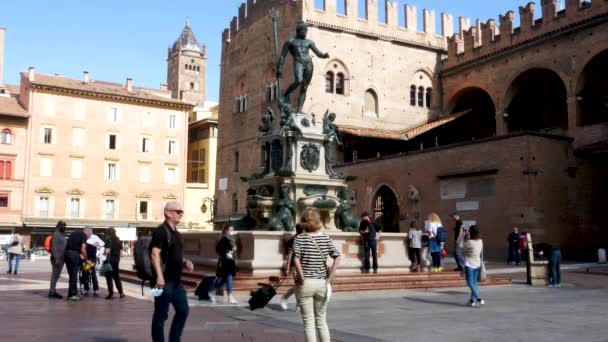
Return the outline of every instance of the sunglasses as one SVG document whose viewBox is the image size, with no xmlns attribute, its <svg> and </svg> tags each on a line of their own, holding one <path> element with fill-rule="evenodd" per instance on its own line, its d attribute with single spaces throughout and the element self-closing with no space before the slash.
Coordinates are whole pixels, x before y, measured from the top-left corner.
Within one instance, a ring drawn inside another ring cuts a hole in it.
<svg viewBox="0 0 608 342">
<path fill-rule="evenodd" d="M 183 215 L 184 213 L 184 211 L 182 210 L 170 210 L 168 211 L 172 211 L 178 214 L 179 215 Z"/>
</svg>

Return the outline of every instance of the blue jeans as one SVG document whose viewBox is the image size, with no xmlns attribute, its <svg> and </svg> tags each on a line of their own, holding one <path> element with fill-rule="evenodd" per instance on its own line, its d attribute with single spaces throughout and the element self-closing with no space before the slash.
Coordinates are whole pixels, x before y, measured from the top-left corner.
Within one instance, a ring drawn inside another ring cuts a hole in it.
<svg viewBox="0 0 608 342">
<path fill-rule="evenodd" d="M 477 284 L 480 271 L 480 268 L 475 268 L 475 269 L 465 266 L 465 276 L 467 285 L 470 289 L 471 291 L 471 301 L 477 300 L 481 300 L 479 293 Z"/>
<path fill-rule="evenodd" d="M 154 304 L 154 313 L 152 321 L 152 338 L 153 342 L 165 342 L 164 331 L 164 324 L 168 317 L 169 307 L 171 303 L 174 307 L 175 313 L 170 329 L 169 342 L 179 342 L 189 313 L 189 307 L 185 289 L 181 286 L 181 281 L 167 281 L 164 287 L 163 293 L 159 297 L 155 297 Z"/>
<path fill-rule="evenodd" d="M 226 290 L 229 296 L 232 292 L 233 284 L 233 277 L 230 273 L 226 276 L 218 279 L 214 285 L 215 290 L 216 289 L 223 287 L 222 286 L 226 285 Z"/>
<path fill-rule="evenodd" d="M 519 246 L 517 245 L 510 246 L 512 245 L 509 246 L 509 253 L 508 262 L 515 262 L 518 266 L 521 262 L 521 257 L 519 251 Z"/>
<path fill-rule="evenodd" d="M 551 279 L 550 282 L 553 284 L 557 285 L 561 284 L 561 252 L 559 248 L 552 250 L 549 259 L 549 275 Z"/>
<path fill-rule="evenodd" d="M 14 271 L 14 273 L 18 273 L 18 271 L 20 260 L 20 256 L 19 254 L 9 253 L 9 259 L 8 257 L 9 266 L 8 273 L 12 273 Z M 12 264 L 13 266 L 13 260 L 15 260 L 14 267 L 14 269 L 13 270 Z"/>
<path fill-rule="evenodd" d="M 369 272 L 370 266 L 370 260 L 369 262 L 370 255 L 370 251 L 371 251 L 373 262 L 373 269 L 376 270 L 378 269 L 377 248 L 377 244 L 376 240 L 366 240 L 368 239 L 364 240 L 364 269 Z"/>
</svg>

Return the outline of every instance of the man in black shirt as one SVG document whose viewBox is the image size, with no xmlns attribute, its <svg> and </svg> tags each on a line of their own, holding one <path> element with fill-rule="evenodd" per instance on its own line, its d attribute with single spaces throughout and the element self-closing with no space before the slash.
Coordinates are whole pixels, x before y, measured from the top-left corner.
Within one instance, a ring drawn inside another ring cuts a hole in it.
<svg viewBox="0 0 608 342">
<path fill-rule="evenodd" d="M 86 242 L 88 237 L 83 231 L 78 230 L 71 233 L 68 238 L 65 249 L 64 256 L 65 263 L 69 274 L 69 280 L 68 301 L 77 301 L 81 299 L 78 293 L 77 280 L 78 282 L 78 271 L 82 262 L 87 260 Z"/>
<path fill-rule="evenodd" d="M 455 223 L 453 230 L 454 234 L 454 256 L 457 267 L 454 271 L 458 271 L 463 272 L 465 263 L 464 258 L 463 251 L 464 235 L 465 233 L 463 227 L 463 223 L 459 216 L 459 212 L 455 211 L 450 216 Z"/>
<path fill-rule="evenodd" d="M 370 251 L 371 251 L 373 262 L 373 267 L 374 273 L 377 273 L 378 266 L 377 251 L 377 241 L 380 236 L 380 232 L 376 223 L 370 217 L 368 212 L 363 212 L 361 216 L 362 219 L 360 223 L 359 231 L 363 239 L 364 251 L 364 273 L 369 273 L 370 269 L 370 261 L 369 263 Z"/>
<path fill-rule="evenodd" d="M 507 239 L 509 248 L 509 251 L 507 263 L 512 263 L 520 266 L 521 261 L 519 249 L 519 241 L 520 235 L 517 227 L 514 227 L 512 233 L 510 233 Z"/>
<path fill-rule="evenodd" d="M 151 261 L 153 270 L 156 275 L 155 287 L 163 290 L 161 295 L 155 298 L 155 308 L 152 323 L 152 338 L 154 342 L 164 342 L 164 324 L 168 317 L 169 305 L 172 304 L 175 310 L 175 314 L 170 330 L 169 341 L 180 341 L 189 311 L 188 302 L 185 290 L 182 285 L 181 278 L 183 267 L 193 272 L 193 266 L 192 262 L 183 258 L 183 243 L 181 234 L 177 231 L 177 227 L 184 213 L 182 206 L 177 202 L 170 202 L 165 205 L 164 212 L 165 222 L 154 231 L 150 245 Z"/>
</svg>

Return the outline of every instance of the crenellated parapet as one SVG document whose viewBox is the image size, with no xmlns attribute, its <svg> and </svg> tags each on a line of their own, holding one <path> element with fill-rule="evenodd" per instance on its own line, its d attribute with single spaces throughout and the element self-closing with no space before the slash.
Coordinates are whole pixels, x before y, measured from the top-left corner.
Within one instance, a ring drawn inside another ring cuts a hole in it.
<svg viewBox="0 0 608 342">
<path fill-rule="evenodd" d="M 229 41 L 238 35 L 239 31 L 245 28 L 262 17 L 268 16 L 268 10 L 273 7 L 293 6 L 299 17 L 311 26 L 324 27 L 337 31 L 350 32 L 359 35 L 367 35 L 380 39 L 421 46 L 425 48 L 445 52 L 447 39 L 455 33 L 453 16 L 445 13 L 440 13 L 441 32 L 436 32 L 436 12 L 425 8 L 420 12 L 413 6 L 406 4 L 400 7 L 397 1 L 366 0 L 365 13 L 358 13 L 358 0 L 325 0 L 323 8 L 315 8 L 315 0 L 248 0 L 240 5 L 237 15 L 232 18 L 229 28 L 223 31 L 223 41 Z M 379 6 L 385 6 L 381 9 L 386 12 L 386 20 L 378 21 Z M 344 12 L 338 13 L 337 1 L 345 1 Z M 399 22 L 399 10 L 405 17 L 405 25 L 401 26 Z M 418 31 L 417 26 L 420 13 L 423 26 L 423 31 Z M 460 32 L 463 32 L 463 21 L 470 24 L 470 20 L 461 18 Z"/>
<path fill-rule="evenodd" d="M 566 8 L 558 11 L 557 0 L 541 0 L 542 18 L 535 20 L 536 4 L 531 2 L 519 7 L 520 26 L 516 28 L 514 23 L 515 13 L 511 11 L 499 16 L 499 27 L 492 18 L 483 23 L 478 20 L 476 25 L 470 29 L 470 21 L 460 17 L 460 31 L 448 38 L 448 57 L 443 63 L 443 69 L 448 72 L 455 68 L 490 57 L 499 52 L 504 52 L 541 39 L 546 39 L 552 35 L 561 33 L 565 30 L 571 30 L 584 25 L 591 25 L 608 20 L 608 0 L 594 0 L 590 1 L 566 0 Z"/>
<path fill-rule="evenodd" d="M 358 0 L 346 0 L 345 5 L 346 11 L 342 13 L 337 13 L 337 1 L 345 1 L 343 0 L 325 0 L 324 8 L 315 8 L 315 0 L 297 0 L 298 2 L 302 1 L 302 16 L 311 26 L 325 27 L 332 30 L 348 32 L 363 36 L 365 35 L 379 39 L 420 46 L 429 49 L 437 50 L 442 52 L 446 51 L 447 38 L 454 34 L 454 21 L 453 16 L 445 13 L 440 13 L 441 27 L 441 32 L 436 32 L 436 22 L 438 18 L 435 11 L 428 9 L 419 10 L 414 6 L 407 4 L 400 6 L 397 1 L 390 0 L 386 1 L 372 0 L 366 0 L 365 13 L 359 13 L 357 4 Z M 386 20 L 378 21 L 378 14 L 380 9 L 386 12 Z M 401 10 L 404 16 L 405 24 L 401 26 L 398 19 Z M 416 28 L 420 19 L 424 25 L 421 32 Z"/>
</svg>

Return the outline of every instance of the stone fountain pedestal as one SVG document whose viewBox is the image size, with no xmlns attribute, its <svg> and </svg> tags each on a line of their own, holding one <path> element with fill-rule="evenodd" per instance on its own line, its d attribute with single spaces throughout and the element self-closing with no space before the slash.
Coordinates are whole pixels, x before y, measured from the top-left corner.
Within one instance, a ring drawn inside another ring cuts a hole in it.
<svg viewBox="0 0 608 342">
<path fill-rule="evenodd" d="M 242 231 L 237 233 L 236 240 L 237 251 L 236 255 L 239 273 L 258 275 L 278 275 L 285 263 L 285 249 L 286 241 L 292 237 L 292 233 L 263 231 Z M 408 258 L 405 241 L 407 235 L 402 233 L 384 233 L 378 244 L 379 273 L 402 272 L 408 272 L 411 264 Z M 185 242 L 184 249 L 185 256 L 199 266 L 214 269 L 217 265 L 217 256 L 215 252 L 215 246 L 220 236 L 219 232 L 183 233 Z M 337 273 L 356 273 L 361 271 L 363 255 L 360 236 L 358 233 L 347 233 L 339 231 L 331 231 L 327 233 L 342 256 L 342 261 Z"/>
<path fill-rule="evenodd" d="M 279 225 L 277 221 L 272 221 L 274 217 L 288 213 L 293 217 L 292 222 L 295 222 L 305 208 L 314 207 L 320 210 L 324 231 L 338 231 L 335 214 L 341 202 L 340 191 L 347 188 L 346 180 L 331 169 L 330 154 L 334 137 L 324 132 L 324 125 L 319 118 L 311 114 L 299 113 L 293 115 L 291 125 L 262 132 L 258 140 L 264 160 L 264 164 L 258 173 L 247 179 L 250 190 L 247 205 L 250 214 L 256 223 L 255 230 L 293 230 L 294 226 Z M 284 208 L 288 201 L 290 206 L 287 210 Z"/>
<path fill-rule="evenodd" d="M 363 251 L 361 238 L 358 229 L 360 220 L 349 212 L 353 204 L 347 186 L 347 177 L 332 169 L 332 151 L 334 140 L 340 142 L 339 132 L 334 124 L 335 114 L 327 112 L 321 117 L 305 113 L 291 114 L 291 107 L 283 102 L 281 109 L 281 124 L 279 129 L 273 125 L 274 116 L 271 109 L 263 115 L 258 140 L 263 162 L 258 172 L 243 179 L 249 186 L 247 201 L 248 216 L 237 224 L 237 262 L 241 273 L 258 274 L 277 274 L 284 265 L 286 241 L 293 236 L 293 230 L 303 211 L 310 206 L 320 211 L 323 231 L 330 236 L 343 257 L 339 272 L 359 272 L 362 267 Z M 378 257 L 381 272 L 407 271 L 410 265 L 406 245 L 406 234 L 383 234 L 378 244 Z M 219 232 L 203 233 L 186 233 L 185 255 L 196 263 L 208 267 L 215 267 L 217 260 L 214 246 L 219 238 Z"/>
</svg>

